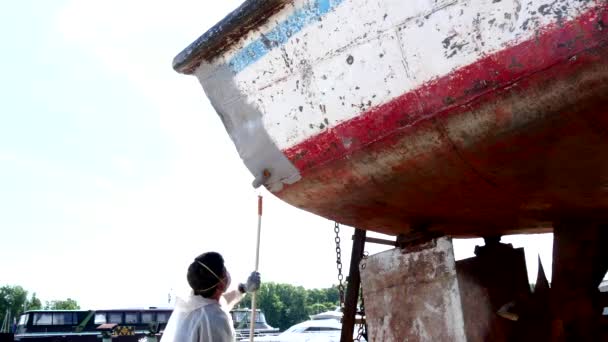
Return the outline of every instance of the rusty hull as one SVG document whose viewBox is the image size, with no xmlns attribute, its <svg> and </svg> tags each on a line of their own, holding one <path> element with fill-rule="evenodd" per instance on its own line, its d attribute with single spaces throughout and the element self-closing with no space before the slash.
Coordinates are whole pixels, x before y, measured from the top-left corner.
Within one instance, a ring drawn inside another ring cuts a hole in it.
<svg viewBox="0 0 608 342">
<path fill-rule="evenodd" d="M 577 217 L 600 222 L 608 219 L 608 6 L 605 0 L 536 0 L 524 3 L 518 0 L 486 1 L 417 0 L 410 4 L 393 1 L 331 0 L 249 0 L 179 54 L 174 61 L 176 71 L 196 75 L 254 178 L 276 196 L 297 207 L 350 226 L 389 234 L 412 233 L 412 227 L 424 227 L 452 236 L 494 235 L 549 231 L 554 223 Z"/>
<path fill-rule="evenodd" d="M 454 236 L 487 235 L 547 231 L 553 222 L 572 217 L 582 217 L 598 221 L 608 220 L 608 48 L 604 45 L 581 53 L 560 64 L 491 93 L 485 93 L 471 102 L 400 129 L 388 136 L 348 156 L 306 171 L 302 180 L 285 188 L 276 195 L 289 203 L 324 217 L 357 227 L 392 234 L 411 232 L 412 226 L 421 224 Z"/>
</svg>

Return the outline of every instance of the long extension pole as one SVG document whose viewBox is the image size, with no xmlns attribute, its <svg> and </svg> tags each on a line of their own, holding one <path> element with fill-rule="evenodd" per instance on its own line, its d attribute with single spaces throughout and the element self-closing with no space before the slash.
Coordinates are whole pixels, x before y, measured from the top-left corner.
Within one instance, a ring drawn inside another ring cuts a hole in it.
<svg viewBox="0 0 608 342">
<path fill-rule="evenodd" d="M 263 202 L 263 198 L 260 194 L 258 197 L 258 216 L 257 235 L 256 252 L 255 267 L 255 271 L 258 272 L 259 262 L 260 241 L 261 231 L 262 212 Z M 254 336 L 256 316 L 256 294 L 254 291 L 252 294 L 251 312 L 250 333 L 250 341 L 253 342 L 254 340 Z"/>
</svg>

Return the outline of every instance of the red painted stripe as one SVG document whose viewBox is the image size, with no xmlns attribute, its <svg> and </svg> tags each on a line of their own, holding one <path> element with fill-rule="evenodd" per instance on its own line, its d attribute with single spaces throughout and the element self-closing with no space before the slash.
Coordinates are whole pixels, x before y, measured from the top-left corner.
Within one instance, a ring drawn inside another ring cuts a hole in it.
<svg viewBox="0 0 608 342">
<path fill-rule="evenodd" d="M 302 173 L 336 159 L 342 158 L 378 140 L 384 139 L 401 128 L 414 125 L 421 120 L 444 115 L 448 115 L 463 105 L 471 102 L 483 95 L 488 96 L 533 74 L 542 71 L 576 56 L 580 52 L 599 46 L 608 40 L 608 4 L 604 3 L 568 22 L 545 27 L 534 39 L 520 43 L 483 58 L 470 65 L 461 68 L 447 75 L 431 81 L 412 91 L 404 94 L 388 103 L 376 107 L 283 151 L 286 156 Z"/>
<path fill-rule="evenodd" d="M 262 216 L 263 210 L 263 198 L 260 194 L 258 197 L 258 216 Z"/>
</svg>

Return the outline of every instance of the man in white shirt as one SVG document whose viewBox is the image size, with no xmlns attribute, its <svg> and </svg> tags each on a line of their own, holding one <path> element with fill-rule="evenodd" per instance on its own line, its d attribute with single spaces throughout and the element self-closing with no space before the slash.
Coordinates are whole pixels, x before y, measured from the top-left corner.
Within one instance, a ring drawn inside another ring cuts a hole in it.
<svg viewBox="0 0 608 342">
<path fill-rule="evenodd" d="M 233 342 L 235 338 L 232 318 L 229 312 L 243 297 L 245 293 L 258 291 L 260 284 L 260 274 L 253 271 L 246 283 L 240 284 L 236 290 L 226 292 L 231 282 L 230 274 L 224 265 L 224 261 L 221 255 L 215 252 L 208 252 L 198 256 L 188 268 L 187 279 L 192 291 L 191 295 L 184 300 L 178 298 L 174 310 L 161 338 L 161 342 Z"/>
</svg>

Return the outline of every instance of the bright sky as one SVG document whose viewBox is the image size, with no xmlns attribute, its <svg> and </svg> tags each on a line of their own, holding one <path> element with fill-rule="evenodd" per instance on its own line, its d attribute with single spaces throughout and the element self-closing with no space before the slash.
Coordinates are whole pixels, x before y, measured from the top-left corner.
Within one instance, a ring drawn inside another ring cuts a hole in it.
<svg viewBox="0 0 608 342">
<path fill-rule="evenodd" d="M 2 3 L 0 11 L 0 40 L 3 45 L 0 67 L 0 245 L 0 284 L 20 284 L 44 300 L 76 298 L 84 308 L 166 305 L 168 292 L 185 288 L 185 270 L 195 255 L 214 249 L 224 255 L 235 281 L 243 280 L 254 267 L 257 193 L 251 187 L 252 176 L 241 162 L 237 152 L 195 78 L 178 74 L 171 69 L 172 57 L 241 3 L 235 0 L 211 1 L 192 0 L 158 1 L 151 0 L 57 1 L 22 0 Z M 291 207 L 266 192 L 261 259 L 262 280 L 291 283 L 308 287 L 327 287 L 336 282 L 333 223 Z M 502 238 L 518 246 L 525 246 L 531 279 L 535 279 L 537 254 L 542 250 L 543 263 L 550 276 L 551 235 Z M 477 240 L 455 241 L 457 258 L 469 257 Z M 344 269 L 348 269 L 352 229 L 343 230 Z M 368 249 L 372 254 L 386 248 L 372 245 Z"/>
</svg>

